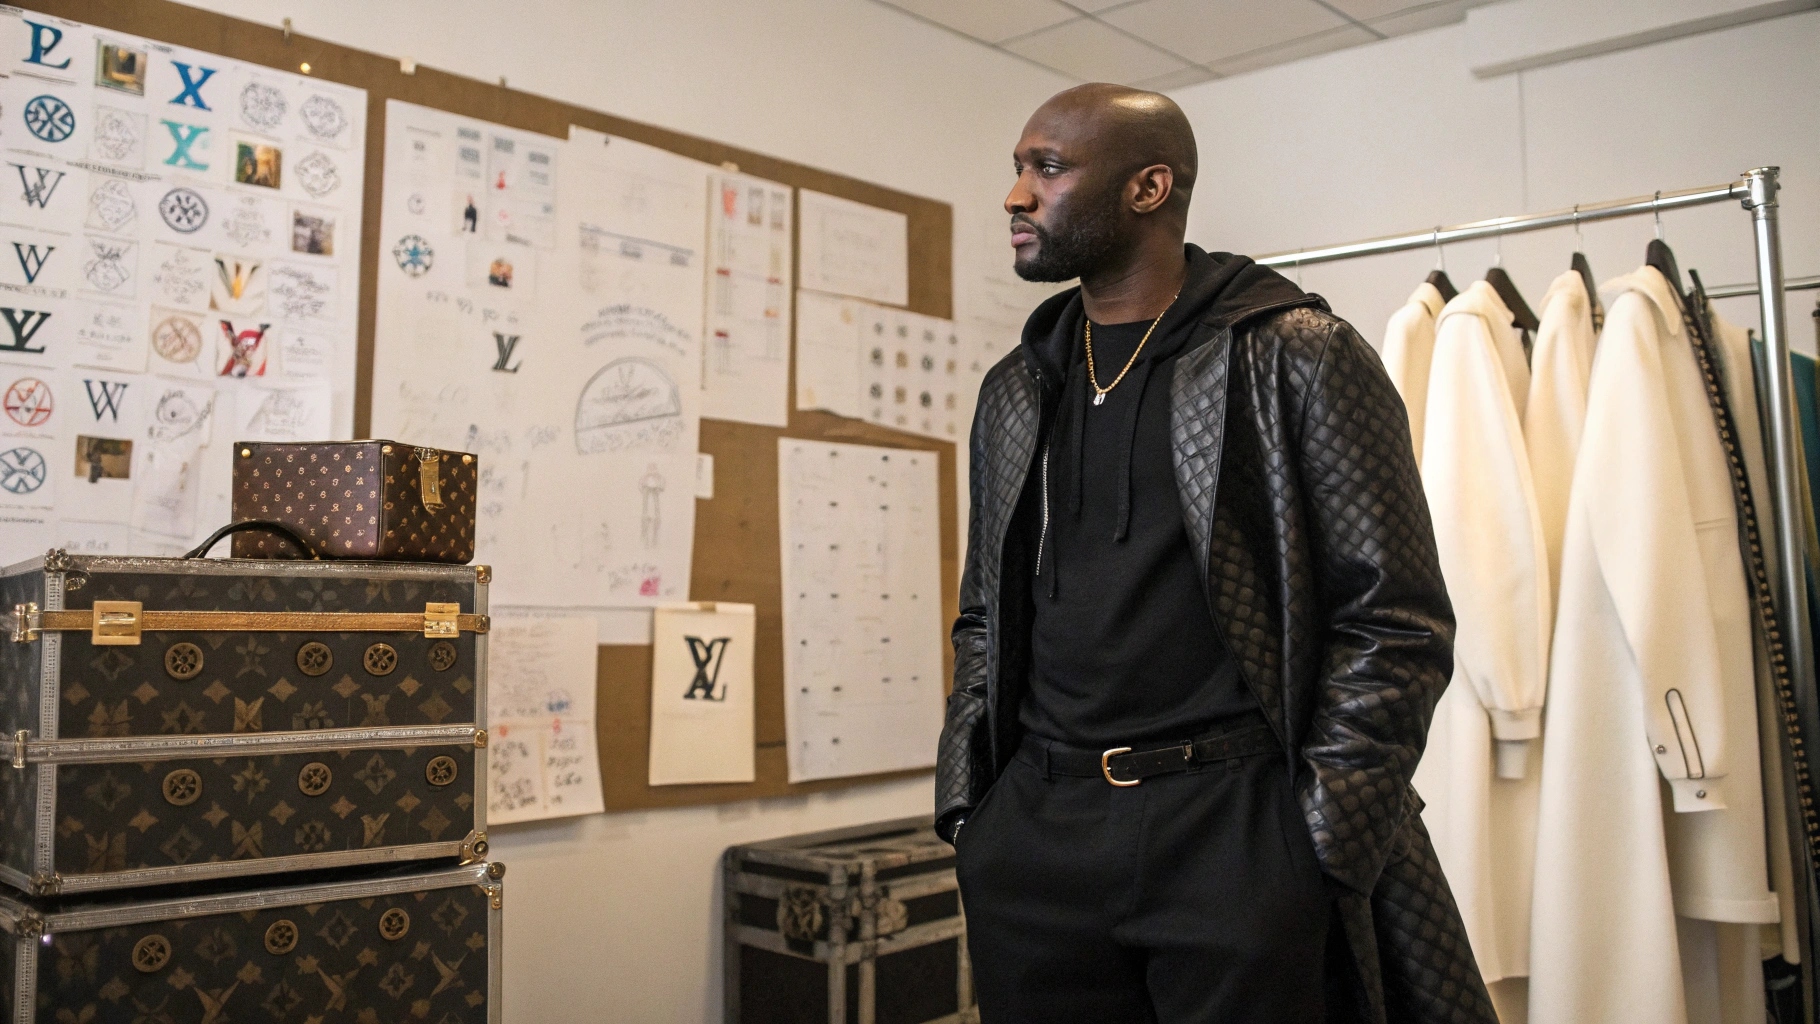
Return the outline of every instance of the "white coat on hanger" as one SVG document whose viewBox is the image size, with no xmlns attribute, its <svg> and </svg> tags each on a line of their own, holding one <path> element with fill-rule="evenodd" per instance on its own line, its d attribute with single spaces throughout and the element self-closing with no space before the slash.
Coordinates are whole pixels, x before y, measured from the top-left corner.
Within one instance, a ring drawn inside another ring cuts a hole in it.
<svg viewBox="0 0 1820 1024">
<path fill-rule="evenodd" d="M 1675 295 L 1659 271 L 1646 267 L 1601 289 L 1614 294 L 1594 362 L 1563 547 L 1559 608 L 1551 664 L 1532 922 L 1530 1024 L 1679 1024 L 1762 1019 L 1711 998 L 1715 991 L 1737 992 L 1719 966 L 1754 962 L 1736 954 L 1746 930 L 1711 928 L 1705 921 L 1766 922 L 1778 913 L 1767 883 L 1748 606 L 1729 471 Z M 1672 793 L 1672 810 L 1664 807 L 1663 778 Z"/>
<path fill-rule="evenodd" d="M 1419 466 L 1423 450 L 1426 404 L 1437 319 L 1444 305 L 1440 291 L 1433 285 L 1425 281 L 1392 316 L 1387 325 L 1381 357 L 1387 371 L 1406 407 L 1413 449 Z"/>
<path fill-rule="evenodd" d="M 1561 550 L 1574 467 L 1585 419 L 1588 388 L 1596 342 L 1591 301 L 1581 274 L 1571 270 L 1556 277 L 1543 299 L 1531 365 L 1532 382 L 1523 423 L 1550 567 L 1551 595 L 1558 592 Z"/>
<path fill-rule="evenodd" d="M 1414 785 L 1428 803 L 1424 815 L 1462 914 L 1475 955 L 1487 982 L 1527 974 L 1530 855 L 1536 782 L 1524 755 L 1539 733 L 1550 628 L 1548 572 L 1522 418 L 1530 384 L 1522 344 L 1509 310 L 1490 286 L 1477 281 L 1444 307 L 1438 322 L 1426 409 L 1428 429 L 1421 467 L 1457 624 L 1454 679 L 1440 701 Z"/>
</svg>

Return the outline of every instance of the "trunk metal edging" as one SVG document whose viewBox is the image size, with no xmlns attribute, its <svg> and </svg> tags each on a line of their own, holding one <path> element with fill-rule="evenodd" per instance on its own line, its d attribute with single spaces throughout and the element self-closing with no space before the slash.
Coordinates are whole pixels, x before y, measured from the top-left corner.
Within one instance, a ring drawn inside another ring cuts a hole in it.
<svg viewBox="0 0 1820 1024">
<path fill-rule="evenodd" d="M 141 573 L 171 575 L 263 576 L 273 574 L 275 567 L 282 567 L 284 575 L 296 577 L 336 577 L 353 576 L 365 578 L 434 580 L 465 575 L 472 579 L 478 569 L 476 565 L 366 560 L 295 560 L 212 558 L 185 559 L 136 556 L 98 556 L 65 554 L 60 561 L 71 571 L 87 573 Z M 6 574 L 29 569 L 39 558 L 5 569 Z"/>
<path fill-rule="evenodd" d="M 102 874 L 61 876 L 58 892 L 65 894 L 103 891 L 185 881 L 276 874 L 294 870 L 308 870 L 365 864 L 403 862 L 460 856 L 463 839 L 432 843 L 315 853 L 296 854 L 255 860 L 208 861 L 192 864 L 133 869 Z"/>
<path fill-rule="evenodd" d="M 396 726 L 265 733 L 239 733 L 181 736 L 144 736 L 125 738 L 50 740 L 27 740 L 25 757 L 28 764 L 51 766 L 62 764 L 99 764 L 153 760 L 182 760 L 220 756 L 224 754 L 278 754 L 400 747 L 472 745 L 479 734 L 477 725 L 457 724 L 442 726 Z"/>
<path fill-rule="evenodd" d="M 475 798 L 473 810 L 473 833 L 484 837 L 487 833 L 489 744 L 487 740 L 489 727 L 487 695 L 488 691 L 488 633 L 473 633 L 475 647 L 474 740 L 477 746 L 473 763 Z M 491 572 L 490 568 L 485 573 L 477 570 L 472 600 L 474 615 L 490 616 L 489 593 Z"/>
</svg>

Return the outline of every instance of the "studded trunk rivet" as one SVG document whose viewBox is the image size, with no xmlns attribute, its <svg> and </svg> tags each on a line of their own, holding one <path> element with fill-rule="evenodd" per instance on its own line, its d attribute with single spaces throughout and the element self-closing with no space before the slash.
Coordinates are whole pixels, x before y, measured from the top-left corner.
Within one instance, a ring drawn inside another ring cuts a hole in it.
<svg viewBox="0 0 1820 1024">
<path fill-rule="evenodd" d="M 396 650 L 387 643 L 375 643 L 366 650 L 363 659 L 364 666 L 369 675 L 382 676 L 390 674 L 396 667 L 398 659 Z"/>
<path fill-rule="evenodd" d="M 183 807 L 194 803 L 200 798 L 202 791 L 202 780 L 196 771 L 189 769 L 178 769 L 166 774 L 162 784 L 162 793 L 167 802 L 174 806 Z"/>
<path fill-rule="evenodd" d="M 264 945 L 268 952 L 274 955 L 284 955 L 290 953 L 296 946 L 299 940 L 299 933 L 293 921 L 286 919 L 280 919 L 267 928 L 264 938 Z"/>
<path fill-rule="evenodd" d="M 329 766 L 321 762 L 309 762 L 300 769 L 298 779 L 299 790 L 305 795 L 312 797 L 320 796 L 332 785 L 333 773 Z"/>
<path fill-rule="evenodd" d="M 379 931 L 381 936 L 389 941 L 395 941 L 402 938 L 408 933 L 410 925 L 410 918 L 407 912 L 402 908 L 394 907 L 384 911 L 379 921 Z"/>
<path fill-rule="evenodd" d="M 164 656 L 164 664 L 167 674 L 177 680 L 190 680 L 202 672 L 204 664 L 204 654 L 196 644 L 181 641 L 167 649 Z"/>
<path fill-rule="evenodd" d="M 451 757 L 444 755 L 433 758 L 426 766 L 426 779 L 431 786 L 439 788 L 446 787 L 455 781 L 458 775 L 458 763 Z"/>
<path fill-rule="evenodd" d="M 137 941 L 132 950 L 132 964 L 141 973 L 153 973 L 164 967 L 171 957 L 172 948 L 168 939 L 160 934 L 148 934 Z"/>
<path fill-rule="evenodd" d="M 428 658 L 432 668 L 438 671 L 446 671 L 454 665 L 458 659 L 458 651 L 450 641 L 439 641 L 432 645 L 429 651 Z"/>
<path fill-rule="evenodd" d="M 296 655 L 296 662 L 300 671 L 308 676 L 315 677 L 325 674 L 333 667 L 333 655 L 331 649 L 321 642 L 311 641 L 300 647 Z"/>
</svg>

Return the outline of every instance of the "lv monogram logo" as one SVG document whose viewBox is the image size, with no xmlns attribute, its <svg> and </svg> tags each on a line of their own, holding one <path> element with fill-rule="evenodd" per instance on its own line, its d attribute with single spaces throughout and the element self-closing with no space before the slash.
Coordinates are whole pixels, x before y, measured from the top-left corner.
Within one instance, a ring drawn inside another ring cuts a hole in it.
<svg viewBox="0 0 1820 1024">
<path fill-rule="evenodd" d="M 518 335 L 508 335 L 498 332 L 494 332 L 497 354 L 492 370 L 507 373 L 517 373 L 522 363 L 512 363 L 513 355 L 520 339 Z"/>
<path fill-rule="evenodd" d="M 105 411 L 113 422 L 118 422 L 119 404 L 124 392 L 129 386 L 128 382 L 85 379 L 84 384 L 94 417 L 99 423 Z"/>
<path fill-rule="evenodd" d="M 206 112 L 211 110 L 202 97 L 200 91 L 203 85 L 211 79 L 218 69 L 203 67 L 197 69 L 186 63 L 173 61 L 173 67 L 177 70 L 182 86 L 181 92 L 169 102 L 178 105 L 189 105 Z"/>
<path fill-rule="evenodd" d="M 723 702 L 726 697 L 726 687 L 718 684 L 718 676 L 730 638 L 722 637 L 705 641 L 698 637 L 689 636 L 685 638 L 696 670 L 685 698 Z"/>
<path fill-rule="evenodd" d="M 0 317 L 3 317 L 12 334 L 11 343 L 0 342 L 0 352 L 31 353 L 41 353 L 46 350 L 42 347 L 29 347 L 30 340 L 44 325 L 52 315 L 49 311 L 20 310 L 8 307 L 0 307 Z"/>
<path fill-rule="evenodd" d="M 48 258 L 55 250 L 55 246 L 46 246 L 40 251 L 39 245 L 14 242 L 12 244 L 28 284 L 34 283 Z"/>
<path fill-rule="evenodd" d="M 28 168 L 22 164 L 13 163 L 22 184 L 22 197 L 28 205 L 45 209 L 52 195 L 65 176 L 64 172 L 42 167 L 32 167 L 28 169 L 34 173 L 35 180 L 27 174 Z"/>
<path fill-rule="evenodd" d="M 209 164 L 198 161 L 190 152 L 197 141 L 209 131 L 208 127 L 182 124 L 168 120 L 160 121 L 168 129 L 173 141 L 173 149 L 171 155 L 162 162 L 168 166 L 201 171 L 208 170 Z"/>
</svg>

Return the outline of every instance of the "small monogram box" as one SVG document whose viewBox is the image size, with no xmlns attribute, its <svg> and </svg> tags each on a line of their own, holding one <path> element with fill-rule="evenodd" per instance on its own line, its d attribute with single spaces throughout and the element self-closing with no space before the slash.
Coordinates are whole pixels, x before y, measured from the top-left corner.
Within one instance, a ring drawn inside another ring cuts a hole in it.
<svg viewBox="0 0 1820 1024">
<path fill-rule="evenodd" d="M 234 451 L 233 517 L 236 521 L 259 520 L 279 523 L 292 529 L 311 548 L 307 553 L 277 533 L 260 530 L 234 535 L 232 551 L 239 558 L 318 558 L 467 563 L 474 558 L 478 469 L 475 455 L 378 440 L 342 442 L 290 443 L 238 443 Z"/>
</svg>

